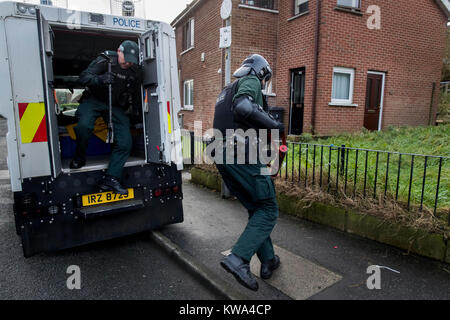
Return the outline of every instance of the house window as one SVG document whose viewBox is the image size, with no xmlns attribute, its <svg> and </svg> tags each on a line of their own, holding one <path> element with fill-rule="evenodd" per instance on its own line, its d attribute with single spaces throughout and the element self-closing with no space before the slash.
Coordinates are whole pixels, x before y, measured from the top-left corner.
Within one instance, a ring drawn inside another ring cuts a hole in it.
<svg viewBox="0 0 450 320">
<path fill-rule="evenodd" d="M 333 70 L 332 96 L 331 104 L 344 104 L 342 105 L 352 104 L 353 98 L 354 74 L 354 69 L 345 68 L 341 68 L 335 67 Z"/>
<path fill-rule="evenodd" d="M 265 82 L 264 89 L 262 91 L 263 94 L 266 95 L 272 96 L 275 95 L 273 91 L 272 90 L 272 80 Z"/>
<path fill-rule="evenodd" d="M 243 4 L 256 7 L 268 9 L 275 9 L 275 0 L 240 0 L 240 3 Z"/>
<path fill-rule="evenodd" d="M 360 9 L 360 0 L 337 0 L 337 5 L 339 6 L 351 8 L 358 9 Z"/>
<path fill-rule="evenodd" d="M 194 20 L 192 17 L 183 27 L 183 51 L 192 48 L 194 45 Z"/>
<path fill-rule="evenodd" d="M 187 109 L 192 110 L 193 108 L 194 86 L 193 88 L 193 84 L 194 82 L 191 78 L 190 80 L 186 80 L 184 83 L 184 109 Z"/>
<path fill-rule="evenodd" d="M 294 0 L 294 15 L 297 15 L 308 11 L 308 5 L 309 1 L 307 0 Z"/>
</svg>

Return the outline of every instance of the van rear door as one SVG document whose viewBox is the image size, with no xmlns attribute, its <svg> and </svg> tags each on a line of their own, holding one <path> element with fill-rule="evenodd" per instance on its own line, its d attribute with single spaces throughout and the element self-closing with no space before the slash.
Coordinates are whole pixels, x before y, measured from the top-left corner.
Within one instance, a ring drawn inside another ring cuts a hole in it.
<svg viewBox="0 0 450 320">
<path fill-rule="evenodd" d="M 181 147 L 181 134 L 177 115 L 180 109 L 180 98 L 177 62 L 176 57 L 175 36 L 173 31 L 170 26 L 164 23 L 154 23 L 153 28 L 140 36 L 140 53 L 142 66 L 144 74 L 143 87 L 143 104 L 145 127 L 145 131 L 147 150 L 147 162 L 171 165 L 173 163 L 177 164 L 177 170 L 183 170 L 183 165 Z"/>
<path fill-rule="evenodd" d="M 54 90 L 53 65 L 52 61 L 53 57 L 53 32 L 47 20 L 42 15 L 40 9 L 36 8 L 36 12 L 38 32 L 38 39 L 39 43 L 42 77 L 44 92 L 43 92 L 45 107 L 45 111 L 47 123 L 47 130 L 49 151 L 51 170 L 51 175 L 55 178 L 61 173 L 62 169 L 60 151 L 59 145 L 58 126 L 56 111 L 57 106 L 55 102 Z"/>
</svg>

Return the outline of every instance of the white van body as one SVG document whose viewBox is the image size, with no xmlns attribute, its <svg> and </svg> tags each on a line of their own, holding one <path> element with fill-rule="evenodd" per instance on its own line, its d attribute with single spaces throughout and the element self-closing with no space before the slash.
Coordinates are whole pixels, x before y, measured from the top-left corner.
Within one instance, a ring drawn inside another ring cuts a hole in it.
<svg viewBox="0 0 450 320">
<path fill-rule="evenodd" d="M 7 146 L 8 151 L 7 160 L 16 204 L 32 194 L 34 201 L 47 208 L 52 204 L 58 203 L 60 213 L 74 216 L 83 209 L 69 203 L 76 201 L 67 192 L 58 196 L 58 191 L 78 180 L 73 189 L 74 197 L 79 197 L 86 193 L 96 192 L 95 188 L 74 190 L 79 186 L 88 185 L 94 175 L 97 179 L 108 166 L 107 157 L 97 158 L 81 170 L 70 170 L 67 159 L 61 158 L 65 147 L 61 145 L 60 107 L 55 92 L 61 90 L 83 90 L 76 86 L 78 73 L 103 50 L 117 50 L 117 44 L 126 39 L 138 41 L 140 49 L 140 61 L 144 74 L 140 115 L 140 121 L 135 130 L 142 135 L 142 152 L 140 156 L 130 158 L 125 167 L 130 185 L 134 183 L 133 177 L 147 176 L 148 180 L 142 180 L 133 187 L 142 189 L 142 208 L 156 199 L 145 190 L 167 186 L 180 185 L 174 189 L 180 203 L 176 205 L 177 217 L 166 221 L 158 220 L 158 225 L 182 221 L 181 196 L 181 173 L 183 162 L 181 150 L 181 136 L 177 115 L 180 109 L 180 100 L 175 37 L 173 30 L 168 23 L 133 18 L 70 10 L 49 6 L 43 6 L 12 2 L 0 2 L 0 114 L 8 121 Z M 16 207 L 16 224 L 19 235 L 33 217 L 27 216 L 22 219 Z M 48 248 L 44 245 L 36 249 L 30 249 L 26 256 L 37 252 L 71 246 L 67 244 Z M 55 221 L 55 217 L 44 217 L 38 221 Z M 96 240 L 74 241 L 74 245 Z M 168 203 L 161 197 L 157 203 Z M 38 192 L 42 186 L 45 197 Z M 109 210 L 104 206 L 102 215 Z M 110 238 L 114 236 L 108 235 L 102 238 Z M 29 233 L 37 232 L 34 228 Z M 24 212 L 29 213 L 29 207 Z"/>
</svg>

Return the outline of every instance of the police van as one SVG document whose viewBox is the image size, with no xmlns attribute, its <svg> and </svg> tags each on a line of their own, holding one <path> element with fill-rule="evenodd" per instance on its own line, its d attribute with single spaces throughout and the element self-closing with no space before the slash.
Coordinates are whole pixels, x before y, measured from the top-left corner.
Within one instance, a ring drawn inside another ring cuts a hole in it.
<svg viewBox="0 0 450 320">
<path fill-rule="evenodd" d="M 166 23 L 134 18 L 70 10 L 60 8 L 12 2 L 0 2 L 0 115 L 7 119 L 7 160 L 14 197 L 14 213 L 17 232 L 21 239 L 24 255 L 28 257 L 41 252 L 54 251 L 144 231 L 183 221 L 181 174 L 183 167 L 181 148 L 181 137 L 177 114 L 180 109 L 180 99 L 174 30 Z M 78 76 L 101 52 L 117 49 L 124 40 L 134 40 L 140 46 L 140 62 L 144 74 L 140 104 L 130 113 L 133 150 L 124 168 L 123 183 L 131 192 L 126 196 L 100 190 L 97 184 L 106 173 L 112 146 L 104 141 L 105 126 L 100 117 L 89 142 L 87 164 L 80 169 L 70 169 L 69 165 L 76 143 L 72 128 L 76 125 L 75 112 L 84 89 L 78 82 Z"/>
</svg>

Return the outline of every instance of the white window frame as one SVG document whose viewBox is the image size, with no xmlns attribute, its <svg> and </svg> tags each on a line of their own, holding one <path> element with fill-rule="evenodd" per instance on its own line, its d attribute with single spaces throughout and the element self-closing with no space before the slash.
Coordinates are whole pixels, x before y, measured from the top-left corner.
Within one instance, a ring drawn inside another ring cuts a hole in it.
<svg viewBox="0 0 450 320">
<path fill-rule="evenodd" d="M 347 6 L 339 3 L 339 0 L 337 0 L 337 5 L 340 6 L 349 8 L 360 9 L 361 7 L 361 0 L 352 0 L 352 4 L 351 6 Z"/>
<path fill-rule="evenodd" d="M 183 84 L 183 110 L 193 110 L 194 106 L 194 80 L 192 79 L 187 79 L 189 80 L 185 80 Z M 189 97 L 190 99 L 191 104 L 186 105 L 185 103 L 186 101 L 186 94 L 189 94 L 190 96 L 191 90 L 186 90 L 186 86 L 188 83 L 192 89 L 192 96 Z"/>
<path fill-rule="evenodd" d="M 294 16 L 298 15 L 303 14 L 309 11 L 309 8 L 305 11 L 301 12 L 296 12 L 298 8 L 298 11 L 299 9 L 299 5 L 302 4 L 309 2 L 309 0 L 294 0 Z M 309 3 L 308 6 L 309 7 Z"/>
<path fill-rule="evenodd" d="M 267 82 L 266 83 L 264 89 L 262 89 L 262 94 L 266 95 L 267 96 L 275 97 L 276 95 L 272 90 L 272 78 L 271 81 Z"/>
<path fill-rule="evenodd" d="M 330 105 L 344 105 L 357 106 L 353 104 L 354 79 L 355 75 L 355 69 L 351 68 L 335 67 L 333 69 L 332 82 L 331 101 Z M 339 73 L 350 74 L 349 95 L 349 99 L 334 99 L 333 97 L 334 89 L 335 85 L 334 78 L 335 73 Z"/>
<path fill-rule="evenodd" d="M 189 24 L 190 30 L 190 45 L 188 48 L 187 43 L 186 44 L 186 47 L 184 51 L 187 51 L 193 48 L 194 46 L 194 39 L 195 31 L 194 33 L 195 26 L 195 22 L 194 18 L 190 18 L 186 23 L 185 26 Z M 183 37 L 183 41 L 186 42 L 187 42 L 187 39 L 184 37 L 186 36 L 184 33 Z M 185 31 L 184 26 L 183 28 L 183 34 Z M 184 46 L 184 44 L 186 43 L 183 43 L 183 48 Z"/>
</svg>

